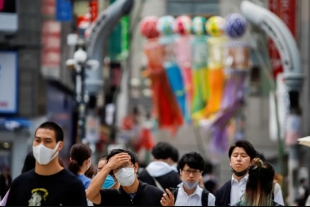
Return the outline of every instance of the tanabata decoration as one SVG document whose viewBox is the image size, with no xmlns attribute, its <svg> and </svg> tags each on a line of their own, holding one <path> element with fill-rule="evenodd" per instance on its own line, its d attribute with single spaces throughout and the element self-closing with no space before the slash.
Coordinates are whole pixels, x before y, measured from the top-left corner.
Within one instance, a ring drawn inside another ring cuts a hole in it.
<svg viewBox="0 0 310 207">
<path fill-rule="evenodd" d="M 191 45 L 192 49 L 192 59 L 193 81 L 194 91 L 192 103 L 191 108 L 192 114 L 194 114 L 201 111 L 205 106 L 209 97 L 209 92 L 210 90 L 208 82 L 208 67 L 207 69 L 208 64 L 207 59 L 208 61 L 208 48 L 206 30 L 205 23 L 206 25 L 206 18 L 202 17 L 195 17 L 192 21 L 192 30 L 194 35 L 192 39 Z"/>
<path fill-rule="evenodd" d="M 159 128 L 170 128 L 174 134 L 178 127 L 183 124 L 183 119 L 177 102 L 171 89 L 163 64 L 165 57 L 165 51 L 163 46 L 159 43 L 158 38 L 160 34 L 157 29 L 158 19 L 159 18 L 152 16 L 148 17 L 145 17 L 140 24 L 140 30 L 143 35 L 147 38 L 144 44 L 144 52 L 147 58 L 148 62 L 147 71 L 147 75 L 151 80 L 151 84 L 153 103 L 154 114 L 158 121 Z"/>
<path fill-rule="evenodd" d="M 221 104 L 223 93 L 225 81 L 223 69 L 224 68 L 225 54 L 225 43 L 227 42 L 227 38 L 224 34 L 224 27 L 225 21 L 222 17 L 214 16 L 209 18 L 206 24 L 206 29 L 210 36 L 213 36 L 208 38 L 209 57 L 208 60 L 208 82 L 210 90 L 209 95 L 210 99 L 208 99 L 207 103 L 204 109 L 194 114 L 194 118 L 199 120 L 209 118 L 219 111 Z"/>
<path fill-rule="evenodd" d="M 175 19 L 171 16 L 164 16 L 159 19 L 157 26 L 158 31 L 161 33 L 161 37 L 159 39 L 159 43 L 163 46 L 164 52 L 164 58 L 163 63 L 170 85 L 172 90 L 178 103 L 180 109 L 184 118 L 186 114 L 186 93 L 183 81 L 181 70 L 177 63 L 175 51 L 175 37 L 173 28 Z"/>
<path fill-rule="evenodd" d="M 187 123 L 191 123 L 191 109 L 193 94 L 193 88 L 192 71 L 191 64 L 192 66 L 191 44 L 191 18 L 187 16 L 180 16 L 175 20 L 174 25 L 174 31 L 179 35 L 175 40 L 175 51 L 177 62 L 181 70 L 183 80 L 186 94 L 185 112 L 184 116 Z"/>
<path fill-rule="evenodd" d="M 236 39 L 241 37 L 245 33 L 246 27 L 245 29 L 246 24 L 243 22 L 246 22 L 242 16 L 238 14 L 232 14 L 226 17 L 225 26 L 225 30 L 227 35 L 230 39 L 230 41 L 226 43 L 225 52 L 225 70 L 224 68 L 226 82 L 222 100 L 221 110 L 217 114 L 212 127 L 213 135 L 210 146 L 209 145 L 210 150 L 216 149 L 216 151 L 221 152 L 225 152 L 228 147 L 228 138 L 226 133 L 227 129 L 228 122 L 236 115 L 239 109 L 243 106 L 244 94 L 244 88 L 246 76 L 248 71 L 250 67 L 250 51 L 249 47 L 246 42 Z"/>
</svg>

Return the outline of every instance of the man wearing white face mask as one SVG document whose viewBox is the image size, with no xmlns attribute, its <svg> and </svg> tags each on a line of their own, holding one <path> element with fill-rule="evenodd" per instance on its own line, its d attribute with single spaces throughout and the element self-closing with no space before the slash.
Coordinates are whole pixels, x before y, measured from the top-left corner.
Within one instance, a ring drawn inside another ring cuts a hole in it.
<svg viewBox="0 0 310 207">
<path fill-rule="evenodd" d="M 160 206 L 160 200 L 162 196 L 162 191 L 155 187 L 142 182 L 138 180 L 136 175 L 138 170 L 138 165 L 136 157 L 132 152 L 125 150 L 120 149 L 116 149 L 111 151 L 107 158 L 107 163 L 101 170 L 93 179 L 86 191 L 87 198 L 95 204 L 97 205 L 104 206 Z M 106 177 L 110 174 L 116 178 L 120 185 L 120 189 L 101 189 Z"/>
<path fill-rule="evenodd" d="M 39 126 L 35 133 L 35 136 L 33 144 L 33 152 L 36 162 L 35 169 L 22 174 L 15 179 L 12 184 L 6 205 L 7 206 L 26 206 L 30 205 L 43 206 L 87 206 L 85 191 L 83 184 L 79 179 L 70 172 L 62 167 L 59 163 L 58 158 L 59 152 L 63 147 L 63 141 L 64 137 L 62 129 L 56 123 L 50 122 L 45 122 Z"/>
<path fill-rule="evenodd" d="M 199 181 L 201 177 L 202 172 L 204 168 L 204 160 L 201 155 L 195 152 L 191 152 L 183 155 L 178 164 L 178 169 L 179 167 L 182 183 L 178 185 L 178 188 L 172 189 L 173 197 L 164 195 L 161 200 L 161 204 L 164 206 L 174 206 L 172 205 L 179 206 L 215 206 L 215 196 L 209 192 L 202 189 L 199 185 Z"/>
</svg>

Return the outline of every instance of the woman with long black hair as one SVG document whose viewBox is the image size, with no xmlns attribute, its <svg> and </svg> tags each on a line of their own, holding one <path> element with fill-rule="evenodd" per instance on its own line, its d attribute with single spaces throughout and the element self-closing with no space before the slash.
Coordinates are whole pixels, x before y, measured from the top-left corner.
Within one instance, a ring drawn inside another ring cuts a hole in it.
<svg viewBox="0 0 310 207">
<path fill-rule="evenodd" d="M 265 163 L 259 158 L 254 158 L 252 163 L 249 169 L 249 175 L 246 186 L 245 194 L 241 197 L 241 201 L 233 206 L 281 206 L 280 204 L 276 203 L 273 199 L 274 179 L 275 171 L 271 164 Z"/>
</svg>

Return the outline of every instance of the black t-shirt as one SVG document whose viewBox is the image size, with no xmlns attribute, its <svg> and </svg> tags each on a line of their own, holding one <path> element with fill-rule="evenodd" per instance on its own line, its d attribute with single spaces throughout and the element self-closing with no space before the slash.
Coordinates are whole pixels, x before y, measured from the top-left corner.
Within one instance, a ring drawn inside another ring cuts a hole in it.
<svg viewBox="0 0 310 207">
<path fill-rule="evenodd" d="M 100 206 L 161 206 L 160 201 L 163 195 L 163 192 L 157 188 L 153 186 L 147 184 L 140 181 L 139 184 L 138 190 L 137 190 L 136 194 L 132 194 L 130 195 L 125 192 L 121 186 L 119 190 L 113 189 L 103 189 L 100 191 L 101 197 L 101 201 Z"/>
<path fill-rule="evenodd" d="M 9 194 L 6 206 L 71 206 L 87 206 L 86 196 L 85 189 L 81 181 L 69 171 L 64 169 L 59 172 L 53 175 L 49 176 L 43 176 L 39 175 L 32 170 L 23 174 L 19 176 L 13 181 Z"/>
</svg>

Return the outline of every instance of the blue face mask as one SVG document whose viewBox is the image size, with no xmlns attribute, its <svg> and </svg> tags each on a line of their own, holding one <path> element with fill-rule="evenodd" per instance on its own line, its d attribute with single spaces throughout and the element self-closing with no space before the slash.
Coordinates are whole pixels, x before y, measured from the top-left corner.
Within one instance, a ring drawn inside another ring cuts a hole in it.
<svg viewBox="0 0 310 207">
<path fill-rule="evenodd" d="M 106 179 L 103 185 L 102 186 L 103 189 L 108 189 L 114 186 L 115 184 L 115 182 L 112 176 L 110 175 L 109 174 L 106 178 Z"/>
</svg>

